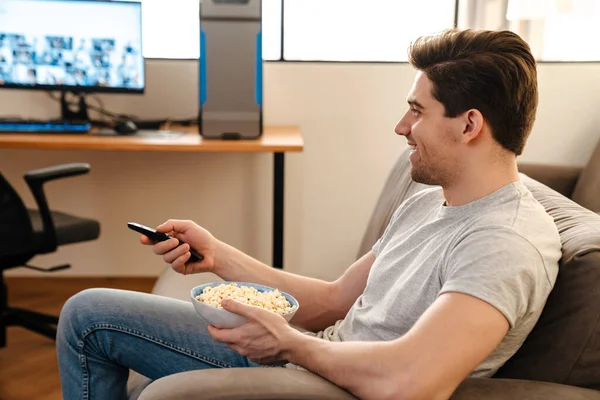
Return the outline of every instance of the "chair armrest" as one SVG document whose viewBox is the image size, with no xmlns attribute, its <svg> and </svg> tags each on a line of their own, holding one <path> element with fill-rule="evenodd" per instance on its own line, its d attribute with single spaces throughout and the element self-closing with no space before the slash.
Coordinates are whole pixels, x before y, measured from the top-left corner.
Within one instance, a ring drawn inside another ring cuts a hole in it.
<svg viewBox="0 0 600 400">
<path fill-rule="evenodd" d="M 535 164 L 519 163 L 518 168 L 520 172 L 549 187 L 560 193 L 566 197 L 571 198 L 575 186 L 582 170 L 582 167 Z"/>
<path fill-rule="evenodd" d="M 55 228 L 43 188 L 43 184 L 48 181 L 89 173 L 90 165 L 86 163 L 70 163 L 33 170 L 26 173 L 24 177 L 31 191 L 38 206 L 42 221 L 43 227 L 43 245 L 39 252 L 44 253 L 51 252 L 57 249 L 57 241 Z"/>
<path fill-rule="evenodd" d="M 30 171 L 25 174 L 25 180 L 30 184 L 42 184 L 47 181 L 73 176 L 85 174 L 89 172 L 91 167 L 86 163 L 68 163 L 70 164 L 65 164 L 42 168 Z"/>
<path fill-rule="evenodd" d="M 539 400 L 600 400 L 600 392 L 594 390 L 559 384 L 546 382 L 508 379 L 470 378 L 463 381 L 451 397 L 451 400 L 477 400 L 481 399 L 492 400 L 512 400 L 516 399 Z"/>
<path fill-rule="evenodd" d="M 212 369 L 184 372 L 164 377 L 155 381 L 142 391 L 139 400 L 195 400 L 199 399 L 208 400 L 255 400 L 259 399 L 302 400 L 357 400 L 357 398 L 330 382 L 310 372 L 283 368 L 229 368 L 225 369 Z"/>
</svg>

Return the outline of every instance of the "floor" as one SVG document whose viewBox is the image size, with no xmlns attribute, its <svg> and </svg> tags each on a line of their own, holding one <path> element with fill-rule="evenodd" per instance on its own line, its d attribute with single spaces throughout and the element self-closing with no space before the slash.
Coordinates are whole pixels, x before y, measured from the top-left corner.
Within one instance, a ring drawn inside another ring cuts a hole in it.
<svg viewBox="0 0 600 400">
<path fill-rule="evenodd" d="M 8 330 L 7 347 L 0 349 L 0 400 L 62 400 L 55 349 L 53 341 L 21 328 L 12 326 Z M 10 305 L 57 315 L 65 301 L 74 294 L 86 288 L 97 287 L 115 288 L 149 292 L 155 282 L 155 278 L 6 278 Z"/>
</svg>

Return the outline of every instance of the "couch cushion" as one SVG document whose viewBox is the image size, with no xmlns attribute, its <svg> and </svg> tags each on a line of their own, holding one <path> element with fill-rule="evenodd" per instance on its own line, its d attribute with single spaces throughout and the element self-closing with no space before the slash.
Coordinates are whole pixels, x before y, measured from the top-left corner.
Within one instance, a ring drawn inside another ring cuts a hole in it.
<svg viewBox="0 0 600 400">
<path fill-rule="evenodd" d="M 595 212 L 600 212 L 600 143 L 599 141 L 588 163 L 582 171 L 577 183 L 574 189 L 572 197 L 573 200 L 584 207 Z"/>
<path fill-rule="evenodd" d="M 221 281 L 223 279 L 212 273 L 200 273 L 188 275 L 184 275 L 177 273 L 169 266 L 167 266 L 158 278 L 152 290 L 152 293 L 158 295 L 177 299 L 188 302 L 190 301 L 190 291 L 195 287 L 207 283 Z"/>
<path fill-rule="evenodd" d="M 544 185 L 522 174 L 523 182 L 552 217 L 559 231 L 563 248 L 563 254 L 556 283 L 537 324 L 520 349 L 498 372 L 494 377 L 547 381 L 591 388 L 600 389 L 600 216 L 582 207 Z"/>
<path fill-rule="evenodd" d="M 396 159 L 388 175 L 372 213 L 361 241 L 357 255 L 357 259 L 361 257 L 369 251 L 375 243 L 382 235 L 390 220 L 393 214 L 402 202 L 421 190 L 432 187 L 424 184 L 418 183 L 413 181 L 410 175 L 410 169 L 411 169 L 409 157 L 411 149 L 407 147 Z"/>
</svg>

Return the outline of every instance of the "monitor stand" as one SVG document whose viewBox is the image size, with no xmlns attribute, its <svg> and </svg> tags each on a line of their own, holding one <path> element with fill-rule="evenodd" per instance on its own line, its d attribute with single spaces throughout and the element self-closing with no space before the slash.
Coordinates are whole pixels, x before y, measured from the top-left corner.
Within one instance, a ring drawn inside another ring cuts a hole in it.
<svg viewBox="0 0 600 400">
<path fill-rule="evenodd" d="M 73 96 L 77 96 L 79 98 L 79 102 L 77 106 L 74 105 L 72 100 L 67 100 L 67 92 L 63 91 L 61 93 L 61 119 L 65 121 L 90 121 L 87 104 L 83 93 L 72 93 Z M 74 110 L 73 107 L 78 107 Z"/>
</svg>

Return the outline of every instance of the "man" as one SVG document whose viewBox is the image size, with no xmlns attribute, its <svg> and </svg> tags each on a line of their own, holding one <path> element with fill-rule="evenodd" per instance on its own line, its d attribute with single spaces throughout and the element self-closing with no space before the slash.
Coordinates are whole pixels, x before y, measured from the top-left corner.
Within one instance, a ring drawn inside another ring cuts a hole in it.
<svg viewBox="0 0 600 400">
<path fill-rule="evenodd" d="M 223 301 L 224 308 L 247 317 L 249 322 L 233 330 L 205 326 L 189 304 L 145 294 L 104 290 L 87 290 L 71 298 L 62 310 L 57 349 L 65 398 L 123 398 L 128 368 L 154 379 L 183 370 L 282 363 L 311 370 L 364 399 L 447 399 L 466 376 L 490 376 L 517 351 L 536 322 L 555 281 L 560 257 L 560 240 L 554 223 L 519 180 L 516 162 L 532 126 L 537 106 L 536 64 L 526 43 L 511 32 L 450 30 L 438 36 L 418 39 L 410 48 L 410 62 L 418 71 L 407 100 L 409 107 L 394 129 L 413 149 L 410 159 L 413 180 L 436 186 L 416 194 L 398 208 L 386 230 L 371 251 L 354 263 L 336 282 L 325 282 L 273 269 L 222 242 L 191 221 L 170 220 L 156 228 L 187 242 L 179 247 L 177 238 L 155 244 L 142 235 L 142 243 L 148 245 L 178 272 L 184 274 L 210 271 L 230 281 L 254 281 L 295 295 L 301 306 L 291 323 L 318 334 L 301 334 L 277 314 L 231 301 Z M 189 263 L 190 245 L 206 257 L 200 263 Z"/>
</svg>

